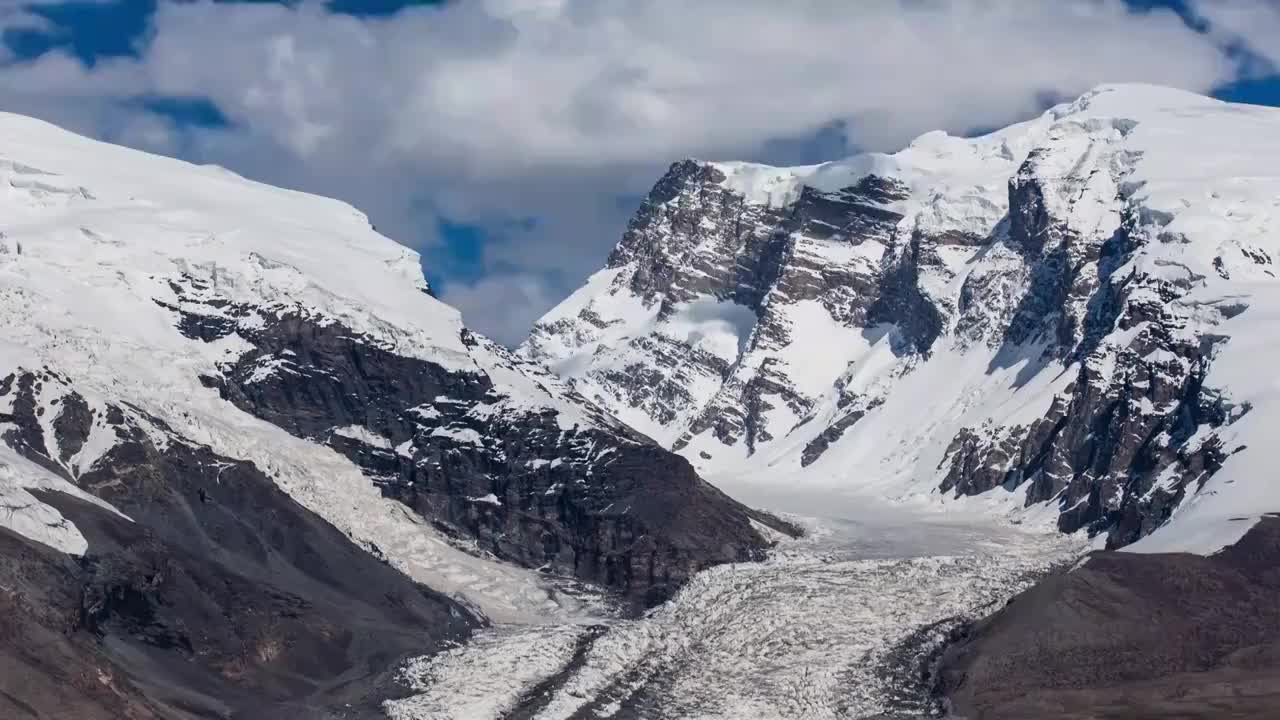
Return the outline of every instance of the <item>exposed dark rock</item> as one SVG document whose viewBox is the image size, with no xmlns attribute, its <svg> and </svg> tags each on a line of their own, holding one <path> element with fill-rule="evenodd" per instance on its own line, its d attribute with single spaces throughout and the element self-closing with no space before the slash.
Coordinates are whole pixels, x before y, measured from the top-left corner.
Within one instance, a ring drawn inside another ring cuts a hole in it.
<svg viewBox="0 0 1280 720">
<path fill-rule="evenodd" d="M 479 372 L 450 372 L 436 364 L 391 353 L 337 323 L 321 325 L 301 315 L 277 317 L 259 330 L 245 333 L 256 348 L 225 368 L 220 391 L 236 405 L 299 436 L 326 442 L 369 471 L 387 495 L 400 500 L 423 516 L 476 538 L 486 551 L 530 567 L 544 567 L 614 589 L 643 606 L 662 601 L 695 572 L 710 565 L 758 558 L 767 544 L 751 526 L 751 518 L 792 533 L 788 526 L 736 503 L 700 479 L 686 461 L 600 416 L 601 427 L 561 428 L 554 412 L 480 412 L 478 406 L 496 406 L 506 398 Z M 353 425 L 378 441 L 341 434 Z M 285 371 L 263 373 L 261 368 L 284 363 Z"/>
<path fill-rule="evenodd" d="M 835 442 L 851 427 L 864 417 L 866 413 L 883 403 L 880 398 L 874 398 L 861 406 L 849 409 L 846 413 L 826 427 L 820 434 L 806 445 L 801 456 L 801 466 L 805 467 L 813 463 Z"/>
<path fill-rule="evenodd" d="M 88 404 L 78 393 L 71 392 L 59 399 L 60 408 L 53 422 L 53 428 L 59 440 L 59 461 L 66 463 L 81 450 L 90 433 L 93 420 L 93 414 Z"/>
<path fill-rule="evenodd" d="M 691 406 L 694 401 L 686 388 L 690 376 L 684 370 L 685 365 L 691 363 L 719 378 L 727 377 L 731 369 L 729 364 L 719 357 L 664 336 L 646 337 L 635 339 L 634 347 L 646 353 L 651 362 L 630 364 L 618 372 L 609 373 L 607 378 L 631 405 L 646 408 L 659 422 L 668 423 L 675 421 L 677 410 Z"/>
<path fill-rule="evenodd" d="M 945 713 L 943 701 L 936 692 L 938 665 L 944 653 L 968 631 L 970 623 L 961 617 L 951 617 L 919 628 L 895 644 L 877 673 L 889 692 L 884 712 L 865 720 L 919 720 L 923 718 L 943 717 Z"/>
<path fill-rule="evenodd" d="M 928 256 L 930 249 L 921 237 L 915 236 L 882 271 L 878 292 L 868 310 L 865 326 L 883 324 L 894 325 L 898 331 L 892 335 L 896 353 L 928 355 L 934 343 L 944 330 L 944 317 L 937 307 L 922 291 L 920 285 L 920 273 L 922 265 L 932 264 Z"/>
<path fill-rule="evenodd" d="M 758 318 L 740 353 L 783 346 L 791 342 L 789 325 L 779 310 L 806 299 L 821 302 L 837 320 L 856 327 L 883 321 L 899 324 L 904 352 L 929 346 L 941 330 L 941 317 L 920 295 L 916 283 L 914 254 L 887 272 L 854 270 L 796 250 L 797 236 L 858 246 L 873 241 L 890 244 L 901 215 L 886 206 L 907 196 L 905 186 L 896 180 L 870 175 L 841 190 L 829 193 L 803 186 L 794 202 L 779 209 L 746 202 L 743 196 L 720 185 L 726 178 L 716 167 L 690 160 L 674 164 L 655 186 L 634 217 L 609 260 L 609 268 L 636 263 L 629 289 L 647 302 L 660 304 L 664 313 L 679 304 L 710 296 L 742 306 Z M 813 399 L 794 391 L 792 381 L 767 361 L 739 376 L 737 365 L 666 336 L 640 335 L 629 342 L 646 362 L 607 372 L 602 380 L 624 405 L 643 409 L 659 423 L 668 424 L 693 411 L 687 431 L 674 445 L 679 450 L 691 436 L 709 430 L 727 446 L 743 440 L 749 453 L 760 443 L 773 439 L 777 429 L 766 428 L 765 415 L 779 399 L 801 418 L 811 412 Z M 701 409 L 686 388 L 695 380 L 706 377 L 723 384 L 719 393 Z M 573 331 L 569 326 L 535 328 L 535 336 Z M 973 239 L 956 237 L 947 240 L 966 244 Z M 579 319 L 592 323 L 590 309 Z"/>
<path fill-rule="evenodd" d="M 587 658 L 596 641 L 608 631 L 608 625 L 592 625 L 576 641 L 570 658 L 558 671 L 542 680 L 525 692 L 510 711 L 503 715 L 501 720 L 534 720 L 550 703 L 564 686 L 586 663 Z"/>
<path fill-rule="evenodd" d="M 1280 534 L 1280 519 L 1268 518 L 1252 528 L 1239 543 L 1212 557 L 1179 554 L 1145 555 L 1117 552 L 1099 552 L 1076 570 L 1048 578 L 972 629 L 971 635 L 948 650 L 942 664 L 939 689 L 948 696 L 954 715 L 975 720 L 1066 720 L 1148 718 L 1218 720 L 1273 717 L 1280 704 Z"/>
<path fill-rule="evenodd" d="M 178 299 L 177 305 L 155 300 L 158 305 L 174 312 L 178 315 L 177 329 L 188 338 L 210 342 L 227 337 L 236 332 L 240 320 L 253 314 L 254 310 L 251 306 L 234 304 L 217 296 L 217 288 L 204 281 L 184 273 L 176 279 L 170 279 L 168 285 Z"/>
<path fill-rule="evenodd" d="M 36 401 L 36 395 L 42 381 L 40 376 L 34 373 L 23 372 L 6 378 L 6 386 L 13 395 L 11 415 L 6 419 L 9 425 L 0 435 L 0 440 L 40 465 L 59 475 L 64 475 L 65 471 L 57 461 L 47 447 L 40 425 L 40 417 L 45 411 Z"/>
<path fill-rule="evenodd" d="M 1130 213 L 1109 238 L 1081 235 L 1047 208 L 1043 179 L 1033 171 L 1038 157 L 1034 152 L 1011 183 L 1007 242 L 1026 263 L 1027 287 L 999 338 L 1004 356 L 1037 362 L 1064 361 L 1076 380 L 1055 398 L 1046 415 L 1027 426 L 965 428 L 953 439 L 941 467 L 947 472 L 939 488 L 970 496 L 1000 487 L 1024 490 L 1027 505 L 1056 499 L 1060 508 L 1059 526 L 1065 533 L 1087 528 L 1092 534 L 1106 533 L 1109 548 L 1131 543 L 1159 527 L 1188 492 L 1196 492 L 1219 467 L 1228 452 L 1213 435 L 1198 432 L 1219 427 L 1241 413 L 1204 384 L 1219 339 L 1211 335 L 1191 336 L 1181 330 L 1188 322 L 1176 303 L 1202 278 L 1168 281 L 1133 270 L 1123 277 L 1115 275 L 1142 245 L 1133 229 L 1139 220 Z M 971 303 L 992 303 L 1003 290 L 998 276 L 973 276 L 965 285 Z M 1116 329 L 1136 331 L 1125 346 L 1109 344 L 1106 338 Z"/>
<path fill-rule="evenodd" d="M 81 593 L 80 569 L 74 559 L 0 528 L 0 576 L 4 589 L 0 591 L 0 717 L 24 720 L 51 718 L 75 718 L 79 720 L 104 720 L 190 717 L 149 699 L 132 682 L 94 635 L 80 629 Z"/>
<path fill-rule="evenodd" d="M 1026 504 L 1057 500 L 1061 509 L 1059 527 L 1068 533 L 1086 527 L 1093 533 L 1107 532 L 1109 546 L 1116 547 L 1137 540 L 1163 523 L 1186 492 L 1197 490 L 1220 466 L 1226 452 L 1216 439 L 1197 436 L 1197 428 L 1216 428 L 1240 413 L 1203 384 L 1217 342 L 1212 337 L 1194 338 L 1173 331 L 1184 322 L 1169 303 L 1185 291 L 1170 283 L 1139 275 L 1112 279 L 1112 274 L 1134 249 L 1127 233 L 1119 232 L 1096 254 L 1081 261 L 1097 268 L 1106 283 L 1069 286 L 1047 280 L 1047 299 L 1022 302 L 1005 339 L 1011 355 L 1036 340 L 1048 340 L 1048 353 L 1074 358 L 1075 381 L 1056 397 L 1045 416 L 1026 427 L 964 428 L 953 440 L 942 466 L 947 471 L 940 488 L 972 496 L 1001 486 L 1010 491 L 1025 484 Z M 1103 346 L 1100 339 L 1117 327 L 1138 329 L 1127 347 Z M 1038 271 L 1047 277 L 1059 277 L 1062 265 L 1056 253 Z M 1084 308 L 1079 325 L 1055 309 L 1069 306 Z M 1040 291 L 1034 279 L 1028 294 Z"/>
<path fill-rule="evenodd" d="M 137 718 L 274 718 L 293 710 L 310 717 L 376 717 L 378 699 L 396 691 L 389 678 L 401 660 L 464 638 L 479 621 L 459 604 L 418 585 L 350 541 L 345 535 L 292 500 L 253 464 L 228 458 L 176 436 L 161 422 L 113 407 L 108 414 L 120 441 L 90 469 L 71 480 L 128 516 L 56 492 L 34 491 L 85 536 L 90 548 L 78 561 L 6 532 L 0 535 L 0 605 L 9 604 L 0 628 L 12 641 L 1 643 L 0 708 L 8 701 L 17 717 Z M 12 447 L 33 461 L 49 442 L 22 415 L 12 437 L 26 438 Z M 54 424 L 58 448 L 84 433 L 81 421 Z M 89 411 L 77 394 L 62 398 L 63 413 L 79 418 Z M 15 385 L 33 388 L 42 381 L 37 373 L 22 373 Z M 37 652 L 21 644 L 44 642 L 50 649 Z M 163 447 L 155 445 L 156 432 L 170 437 Z"/>
</svg>

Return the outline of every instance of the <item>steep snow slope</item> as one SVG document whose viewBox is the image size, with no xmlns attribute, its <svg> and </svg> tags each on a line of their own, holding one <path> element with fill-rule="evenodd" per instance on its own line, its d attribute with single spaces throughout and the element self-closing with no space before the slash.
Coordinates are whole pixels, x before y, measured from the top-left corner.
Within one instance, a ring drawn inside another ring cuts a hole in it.
<svg viewBox="0 0 1280 720">
<path fill-rule="evenodd" d="M 1014 512 L 1052 502 L 1061 530 L 1103 533 L 1113 547 L 1147 538 L 1134 549 L 1212 551 L 1242 535 L 1263 512 L 1280 510 L 1280 486 L 1266 473 L 1265 435 L 1277 426 L 1276 384 L 1268 368 L 1280 354 L 1276 260 L 1280 255 L 1280 111 L 1221 102 L 1176 90 L 1129 85 L 1102 87 L 1033 119 L 975 139 L 928 133 L 894 155 L 871 154 L 802 169 L 691 161 L 674 164 L 643 203 L 603 271 L 538 323 L 520 351 L 565 377 L 577 390 L 714 475 L 744 474 L 898 496 L 983 496 Z"/>
<path fill-rule="evenodd" d="M 359 212 L 337 202 L 250 183 L 220 169 L 198 167 L 91 141 L 25 117 L 0 116 L 0 167 L 6 220 L 0 241 L 0 324 L 5 328 L 0 353 L 5 370 L 52 368 L 74 379 L 78 395 L 125 400 L 177 427 L 179 432 L 227 453 L 277 469 L 277 478 L 311 501 L 306 503 L 361 540 L 400 549 L 379 532 L 360 532 L 391 508 L 376 499 L 365 507 L 351 496 L 369 482 L 329 451 L 289 442 L 284 433 L 235 411 L 198 383 L 200 373 L 216 373 L 217 363 L 245 351 L 245 343 L 234 336 L 217 343 L 193 342 L 175 330 L 171 315 L 156 303 L 174 297 L 166 278 L 203 275 L 226 297 L 266 307 L 307 304 L 389 344 L 455 368 L 471 366 L 457 313 L 421 293 L 421 274 L 414 254 L 375 235 Z M 102 413 L 97 413 L 91 454 L 62 461 L 56 448 L 47 453 L 73 481 L 118 441 Z M 20 526 L 49 507 L 39 503 L 12 514 L 7 526 L 45 543 L 50 540 Z M 52 423 L 67 386 L 33 400 L 41 417 Z M 16 478 L 37 478 L 28 466 L 6 461 L 8 473 Z M 430 531 L 399 531 L 432 543 Z M 46 445 L 58 442 L 50 426 L 42 435 Z M 84 552 L 82 538 L 66 549 Z M 313 487 L 323 480 L 331 497 Z M 12 406 L 16 393 L 2 399 Z M 317 252 L 329 244 L 337 251 Z M 412 563 L 413 556 L 392 559 Z"/>
<path fill-rule="evenodd" d="M 83 478 L 115 461 L 128 432 L 141 432 L 161 455 L 174 446 L 206 448 L 222 458 L 251 461 L 298 501 L 420 581 L 463 596 L 498 615 L 544 612 L 552 604 L 544 576 L 476 557 L 491 554 L 523 565 L 594 581 L 651 602 L 709 563 L 753 557 L 767 544 L 751 526 L 752 513 L 703 483 L 685 461 L 646 442 L 562 386 L 554 377 L 464 329 L 457 312 L 430 296 L 415 253 L 377 234 L 359 211 L 339 202 L 253 183 L 217 167 L 202 167 L 88 140 L 27 117 L 0 114 L 0 438 L 27 462 L 0 456 L 5 528 L 72 552 L 85 552 L 84 537 L 23 488 L 38 487 L 107 497 L 111 488 L 83 487 Z"/>
</svg>

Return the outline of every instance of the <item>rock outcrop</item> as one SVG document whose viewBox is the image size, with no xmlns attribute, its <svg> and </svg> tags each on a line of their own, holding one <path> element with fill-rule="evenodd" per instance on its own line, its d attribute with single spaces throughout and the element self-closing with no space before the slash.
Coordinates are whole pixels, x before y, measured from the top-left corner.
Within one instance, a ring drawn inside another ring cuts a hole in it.
<svg viewBox="0 0 1280 720">
<path fill-rule="evenodd" d="M 390 353 L 341 324 L 322 325 L 300 313 L 249 322 L 241 334 L 255 347 L 224 367 L 221 375 L 202 378 L 237 406 L 300 437 L 326 443 L 361 467 L 386 495 L 398 499 L 421 516 L 474 539 L 495 556 L 533 568 L 545 568 L 618 591 L 646 607 L 661 601 L 697 571 L 716 563 L 761 559 L 765 544 L 751 522 L 789 531 L 785 523 L 740 505 L 702 480 L 684 458 L 662 449 L 582 402 L 592 414 L 567 427 L 553 407 L 524 407 L 514 388 L 496 385 L 489 374 L 449 371 L 439 365 Z M 465 341 L 508 374 L 539 379 L 538 371 L 483 338 L 469 335 Z M 288 370 L 262 375 L 261 368 L 280 364 Z"/>
<path fill-rule="evenodd" d="M 459 642 L 484 621 L 458 603 L 413 582 L 286 495 L 253 464 L 220 455 L 175 434 L 166 424 L 125 405 L 94 406 L 72 390 L 48 407 L 40 402 L 46 390 L 66 380 L 44 370 L 8 376 L 0 383 L 0 398 L 14 400 L 4 440 L 18 453 L 0 458 L 5 473 L 52 473 L 98 502 L 49 488 L 31 491 L 88 541 L 83 555 L 71 556 L 0 528 L 1 644 L 0 705 L 5 717 L 151 718 L 232 716 L 269 718 L 296 711 L 319 718 L 353 705 L 362 716 L 378 717 L 378 689 L 394 693 L 391 677 L 397 661 Z M 50 456 L 49 447 L 65 459 L 97 429 L 117 441 L 91 467 L 74 475 Z M 40 415 L 58 413 L 47 423 Z"/>
</svg>

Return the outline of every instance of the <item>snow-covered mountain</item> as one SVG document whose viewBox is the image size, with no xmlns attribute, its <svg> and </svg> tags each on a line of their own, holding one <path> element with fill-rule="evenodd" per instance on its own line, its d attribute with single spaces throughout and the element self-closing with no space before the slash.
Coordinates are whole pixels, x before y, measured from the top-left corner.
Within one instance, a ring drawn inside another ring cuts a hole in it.
<svg viewBox="0 0 1280 720">
<path fill-rule="evenodd" d="M 776 520 L 743 507 L 701 480 L 686 461 L 624 427 L 548 373 L 465 329 L 456 311 L 430 296 L 415 253 L 374 232 L 365 216 L 343 203 L 253 183 L 220 168 L 201 167 L 89 140 L 29 118 L 0 114 L 0 509 L 0 601 L 8 610 L 1 632 L 56 633 L 69 627 L 105 638 L 105 645 L 68 645 L 63 668 L 13 642 L 0 652 L 30 675 L 33 696 L 53 697 L 67 668 L 108 679 L 73 693 L 76 717 L 144 716 L 157 701 L 227 713 L 228 697 L 256 704 L 308 694 L 345 703 L 352 667 L 369 673 L 406 652 L 426 653 L 483 621 L 464 604 L 495 617 L 549 609 L 566 599 L 548 591 L 536 570 L 597 583 L 640 605 L 653 604 L 708 564 L 759 557 Z M 144 678 L 159 694 L 112 693 L 112 678 Z M 174 649 L 202 670 L 180 670 L 160 651 Z"/>
<path fill-rule="evenodd" d="M 1214 550 L 1244 533 L 1264 512 L 1280 510 L 1280 486 L 1266 471 L 1267 436 L 1280 419 L 1272 364 L 1280 357 L 1280 169 L 1280 110 L 1227 103 L 1162 87 L 1120 85 L 1101 87 L 1033 119 L 974 139 L 929 132 L 895 155 L 866 154 L 816 166 L 785 168 L 689 160 L 673 165 L 645 199 L 602 271 L 538 322 L 519 354 L 544 363 L 581 393 L 710 474 L 761 472 L 774 479 L 892 495 L 967 497 L 1041 515 L 1049 507 L 1065 532 L 1086 528 L 1118 547 L 1149 536 L 1174 515 L 1179 519 L 1136 548 Z"/>
<path fill-rule="evenodd" d="M 343 203 L 252 183 L 231 173 L 98 143 L 27 118 L 0 114 L 0 638 L 0 712 L 79 718 L 378 717 L 400 659 L 421 696 L 388 706 L 402 717 L 434 717 L 460 700 L 547 718 L 680 708 L 805 707 L 786 716 L 846 708 L 851 682 L 871 708 L 889 691 L 865 688 L 910 629 L 994 601 L 1082 544 L 1080 538 L 1027 541 L 1029 526 L 988 534 L 988 514 L 964 512 L 945 549 L 973 557 L 868 557 L 883 536 L 929 536 L 909 520 L 837 526 L 854 537 L 823 533 L 760 566 L 732 565 L 685 581 L 708 566 L 755 558 L 790 525 L 738 504 L 698 476 L 763 481 L 774 495 L 916 497 L 1043 520 L 1137 550 L 1216 550 L 1255 529 L 1250 540 L 1215 558 L 1104 556 L 1062 582 L 1086 594 L 1013 606 L 1019 635 L 973 642 L 959 667 L 977 704 L 1006 677 L 1008 650 L 984 654 L 985 643 L 1040 649 L 1027 668 L 1049 668 L 1048 658 L 1110 657 L 1096 647 L 1152 649 L 1151 675 L 1168 674 L 1160 639 L 1139 634 L 1109 646 L 1059 628 L 1100 627 L 1111 642 L 1159 607 L 1191 668 L 1209 650 L 1270 672 L 1263 656 L 1231 650 L 1273 624 L 1247 602 L 1223 602 L 1244 570 L 1258 598 L 1274 595 L 1275 520 L 1280 490 L 1265 468 L 1270 431 L 1280 425 L 1280 399 L 1271 366 L 1280 355 L 1280 111 L 1228 104 L 1164 88 L 1109 85 L 1028 121 L 976 139 L 927 134 L 902 151 L 795 169 L 685 160 L 657 183 L 603 270 L 544 319 L 515 354 L 465 329 L 457 313 L 431 296 L 414 253 L 375 233 L 364 216 Z M 584 623 L 575 579 L 607 587 L 637 608 L 685 590 L 662 610 L 634 622 Z M 1182 611 L 1195 604 L 1238 611 L 1216 636 L 1182 631 L 1212 617 Z M 913 603 L 919 587 L 938 580 L 955 591 Z M 1071 604 L 1102 592 L 1089 620 Z M 459 645 L 491 619 L 502 626 Z M 721 704 L 715 684 L 746 705 Z"/>
</svg>

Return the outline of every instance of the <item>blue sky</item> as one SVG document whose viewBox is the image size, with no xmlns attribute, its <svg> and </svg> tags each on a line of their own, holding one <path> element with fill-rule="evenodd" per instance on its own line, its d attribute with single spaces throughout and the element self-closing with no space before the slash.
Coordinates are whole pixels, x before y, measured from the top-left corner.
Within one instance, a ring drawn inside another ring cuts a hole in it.
<svg viewBox="0 0 1280 720">
<path fill-rule="evenodd" d="M 1280 106 L 1280 2 L 1273 0 L 1096 0 L 1024 2 L 993 12 L 990 3 L 899 0 L 875 5 L 714 0 L 693 4 L 661 0 L 497 0 L 445 3 L 416 0 L 242 0 L 175 2 L 164 0 L 13 0 L 0 6 L 0 35 L 7 55 L 0 69 L 0 108 L 40 116 L 94 136 L 203 162 L 218 162 L 253 178 L 343 198 L 364 209 L 383 232 L 421 250 L 432 283 L 480 330 L 513 343 L 530 322 L 600 265 L 644 191 L 666 164 L 687 155 L 806 164 L 864 149 L 890 149 L 935 126 L 959 133 L 1003 125 L 1103 81 L 1150 81 L 1176 85 L 1237 101 Z"/>
</svg>

